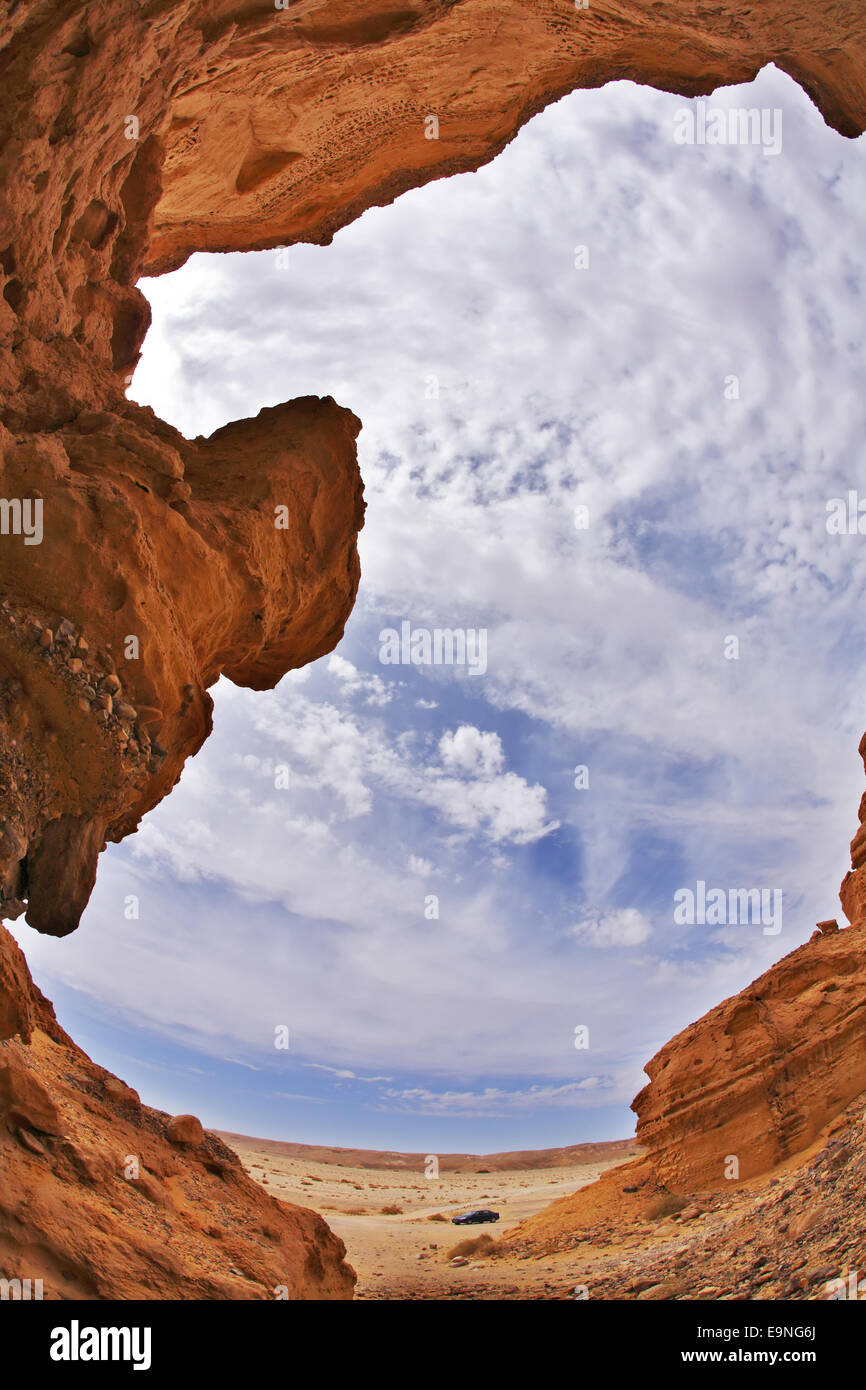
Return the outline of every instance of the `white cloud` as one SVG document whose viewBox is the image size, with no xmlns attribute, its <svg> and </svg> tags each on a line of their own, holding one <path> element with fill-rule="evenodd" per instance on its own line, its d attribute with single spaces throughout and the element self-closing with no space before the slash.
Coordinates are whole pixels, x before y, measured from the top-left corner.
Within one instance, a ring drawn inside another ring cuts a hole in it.
<svg viewBox="0 0 866 1390">
<path fill-rule="evenodd" d="M 519 845 L 530 843 L 547 835 L 557 828 L 558 822 L 546 818 L 546 791 L 540 784 L 530 785 L 521 777 L 511 772 L 465 781 L 440 775 L 436 768 L 427 768 L 426 778 L 417 793 L 423 802 L 469 833 L 483 832 L 495 843 L 509 842 Z"/>
<path fill-rule="evenodd" d="M 441 818 L 469 834 L 482 834 L 494 842 L 528 843 L 549 833 L 557 824 L 546 816 L 546 790 L 514 773 L 502 771 L 505 755 L 498 735 L 463 726 L 456 734 L 445 732 L 438 747 L 442 764 L 424 760 L 411 733 L 400 742 L 390 740 L 379 721 L 344 714 L 331 704 L 319 703 L 284 687 L 282 696 L 260 696 L 252 711 L 257 729 L 289 754 L 292 770 L 287 791 L 325 791 L 342 799 L 345 814 L 351 817 L 366 815 L 374 808 L 375 788 L 427 807 Z"/>
<path fill-rule="evenodd" d="M 458 1117 L 498 1117 L 554 1108 L 573 1109 L 590 1094 L 599 1092 L 596 1104 L 605 1104 L 605 1092 L 610 1083 L 601 1076 L 590 1076 L 580 1081 L 557 1085 L 542 1085 L 513 1090 L 491 1087 L 478 1091 L 451 1091 L 436 1092 L 427 1088 L 390 1089 L 384 1092 L 382 1108 L 394 1107 L 412 1114 Z"/>
<path fill-rule="evenodd" d="M 347 693 L 364 693 L 366 704 L 380 707 L 389 703 L 394 698 L 393 683 L 386 684 L 378 675 L 362 675 L 354 665 L 337 654 L 332 654 L 328 659 L 327 668 L 328 672 L 334 674 Z"/>
<path fill-rule="evenodd" d="M 414 875 L 421 877 L 429 877 L 435 872 L 433 864 L 425 858 L 414 855 L 410 855 L 407 865 L 409 872 Z"/>
<path fill-rule="evenodd" d="M 641 912 L 635 909 L 622 909 L 608 912 L 590 914 L 571 928 L 571 935 L 577 939 L 599 949 L 611 949 L 638 945 L 648 940 L 651 933 L 651 925 Z"/>
<path fill-rule="evenodd" d="M 501 739 L 496 732 L 483 732 L 469 725 L 462 725 L 455 732 L 447 731 L 442 735 L 439 744 L 440 757 L 445 768 L 449 771 L 459 774 L 463 773 L 481 778 L 490 778 L 500 774 L 504 765 L 504 756 Z"/>
<path fill-rule="evenodd" d="M 326 1072 L 333 1075 L 340 1080 L 352 1080 L 368 1084 L 390 1082 L 393 1078 L 389 1076 L 380 1075 L 368 1076 L 362 1076 L 347 1068 L 336 1068 L 318 1063 L 306 1063 L 310 1068 Z"/>
</svg>

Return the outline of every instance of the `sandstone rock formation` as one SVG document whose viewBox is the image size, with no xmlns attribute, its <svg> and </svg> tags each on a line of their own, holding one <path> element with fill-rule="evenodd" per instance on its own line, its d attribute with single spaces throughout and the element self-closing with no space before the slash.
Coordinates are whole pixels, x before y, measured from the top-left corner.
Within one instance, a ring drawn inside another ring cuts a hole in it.
<svg viewBox="0 0 866 1390">
<path fill-rule="evenodd" d="M 259 689 L 331 648 L 339 638 L 359 581 L 355 537 L 363 512 L 353 444 L 359 422 L 331 401 L 295 401 L 191 443 L 124 397 L 150 316 L 136 279 L 180 264 L 193 251 L 267 247 L 299 240 L 324 242 L 366 208 L 434 177 L 476 167 L 497 153 L 530 115 L 570 89 L 625 77 L 693 95 L 749 78 L 771 60 L 800 80 L 831 124 L 850 137 L 866 126 L 866 18 L 859 0 L 707 5 L 690 0 L 669 8 L 644 0 L 579 8 L 565 0 L 263 0 L 90 0 L 68 7 L 49 0 L 11 1 L 0 14 L 0 511 L 0 912 L 57 935 L 74 929 L 92 888 L 97 856 L 105 841 L 123 838 L 171 787 L 211 726 L 208 688 L 221 674 Z M 277 530 L 274 510 L 283 507 L 289 526 Z"/>
<path fill-rule="evenodd" d="M 864 792 L 860 804 L 858 814 L 860 825 L 856 834 L 850 845 L 852 867 L 843 880 L 840 890 L 840 900 L 847 916 L 852 923 L 866 919 L 866 792 Z M 864 733 L 858 748 L 866 771 L 866 733 Z"/>
<path fill-rule="evenodd" d="M 693 1213 L 723 1211 L 743 1185 L 751 1194 L 760 1178 L 776 1187 L 779 1172 L 792 1173 L 821 1139 L 827 1143 L 808 1171 L 821 1182 L 791 1180 L 779 1194 L 766 1190 L 766 1208 L 792 1218 L 780 1227 L 785 1251 L 753 1260 L 740 1235 L 730 1249 L 731 1233 L 716 1247 L 724 1273 L 711 1278 L 703 1267 L 698 1291 L 687 1252 L 649 1253 L 656 1282 L 625 1278 L 614 1262 L 594 1291 L 594 1297 L 645 1297 L 641 1290 L 660 1288 L 672 1271 L 678 1276 L 673 1288 L 652 1297 L 799 1297 L 825 1297 L 797 1273 L 807 1261 L 796 1258 L 802 1237 L 816 1227 L 818 1272 L 830 1279 L 834 1269 L 822 1270 L 830 1251 L 842 1251 L 852 1268 L 859 1268 L 863 1256 L 844 1249 L 846 1239 L 866 1249 L 866 1227 L 858 1200 L 854 1219 L 838 1219 L 866 1167 L 866 915 L 863 907 L 861 832 L 852 842 L 852 869 L 842 881 L 840 896 L 853 924 L 842 931 L 833 918 L 819 923 L 813 936 L 747 986 L 676 1035 L 645 1066 L 650 1081 L 632 1102 L 642 1155 L 517 1225 L 502 1247 L 511 1252 L 547 1252 L 633 1241 L 645 1221 L 665 1211 L 688 1216 L 683 1198 L 700 1194 L 703 1202 Z M 752 1244 L 763 1223 L 763 1244 L 767 1244 L 767 1214 L 760 1213 L 747 1242 Z M 823 1201 L 802 1200 L 805 1189 Z M 866 766 L 865 734 L 859 748 Z M 702 1258 L 709 1249 L 702 1236 Z"/>
<path fill-rule="evenodd" d="M 316 1213 L 275 1200 L 248 1178 L 233 1151 L 190 1116 L 171 1118 L 142 1104 L 136 1092 L 93 1063 L 59 1027 L 52 1008 L 31 981 L 22 953 L 8 932 L 0 926 L 0 1278 L 43 1281 L 43 1299 L 351 1299 L 355 1280 L 342 1243 Z M 184 1141 L 177 1144 L 179 1119 Z"/>
<path fill-rule="evenodd" d="M 836 130 L 853 137 L 866 127 L 866 20 L 860 0 L 656 4 L 656 0 L 595 1 L 587 10 L 559 0 L 126 0 L 10 0 L 0 11 L 0 823 L 0 911 L 55 935 L 74 930 L 93 886 L 98 854 L 107 840 L 120 840 L 170 789 L 211 728 L 208 689 L 221 675 L 259 690 L 337 643 L 359 583 L 356 537 L 364 513 L 354 445 L 360 422 L 330 400 L 296 400 L 191 442 L 125 397 L 150 316 L 136 279 L 177 266 L 195 249 L 240 249 L 328 239 L 361 212 L 431 178 L 476 167 L 499 152 L 528 117 L 568 90 L 624 77 L 692 95 L 751 78 L 771 60 L 798 79 Z M 9 1278 L 34 1249 L 57 1297 L 268 1297 L 281 1284 L 295 1297 L 346 1297 L 352 1286 L 339 1243 L 313 1214 L 281 1207 L 245 1179 L 220 1141 L 206 1135 L 204 1150 L 169 1147 L 163 1117 L 87 1059 L 59 1028 L 7 934 L 0 932 L 0 1264 Z M 829 1042 L 800 1050 L 800 1078 L 854 1056 L 855 934 L 846 932 L 810 946 L 814 960 L 781 971 L 791 986 L 765 987 L 720 1024 L 742 1116 L 756 1113 L 747 1064 L 768 1006 L 787 1020 L 796 978 L 807 982 L 809 1016 L 827 1021 Z M 642 1121 L 674 1177 L 678 1111 L 665 1132 L 655 1100 L 674 1074 L 660 1063 Z M 803 1136 L 779 1051 L 775 1072 L 785 1144 Z M 129 1155 L 140 1160 L 139 1177 L 123 1176 Z M 847 901 L 863 902 L 856 874 Z"/>
<path fill-rule="evenodd" d="M 844 878 L 839 894 L 852 925 L 841 932 L 835 920 L 823 921 L 808 942 L 792 952 L 737 995 L 721 1004 L 668 1042 L 644 1068 L 651 1080 L 632 1103 L 638 1117 L 637 1140 L 645 1147 L 657 1178 L 674 1193 L 724 1186 L 736 1172 L 741 1180 L 766 1172 L 810 1144 L 823 1126 L 866 1089 L 866 912 L 864 908 L 863 828 L 851 845 L 853 869 Z M 866 767 L 866 734 L 859 746 Z"/>
<path fill-rule="evenodd" d="M 791 952 L 742 992 L 721 1004 L 668 1042 L 645 1067 L 650 1080 L 632 1104 L 638 1116 L 637 1139 L 647 1150 L 657 1177 L 674 1193 L 727 1186 L 726 1171 L 743 1180 L 765 1172 L 809 1145 L 825 1124 L 866 1088 L 866 921 L 852 928 L 811 941 Z"/>
<path fill-rule="evenodd" d="M 745 988 L 675 1036 L 645 1066 L 650 1081 L 633 1100 L 641 1157 L 606 1172 L 598 1181 L 549 1205 L 508 1233 L 502 1252 L 524 1256 L 576 1249 L 613 1252 L 593 1264 L 592 1298 L 827 1297 L 825 1282 L 862 1266 L 866 1229 L 858 1194 L 866 1164 L 866 933 L 858 835 L 852 843 L 852 868 L 839 892 L 853 925 L 841 931 L 835 919 L 823 920 L 809 939 Z M 696 1241 L 680 1241 L 675 1223 L 707 1218 Z M 633 1259 L 635 1242 L 647 1245 L 639 1260 Z M 866 767 L 866 734 L 859 745 Z"/>
<path fill-rule="evenodd" d="M 609 1172 L 598 1182 L 556 1202 L 506 1233 L 494 1253 L 500 1260 L 518 1259 L 520 1271 L 540 1268 L 546 1272 L 521 1288 L 519 1296 L 541 1298 L 635 1299 L 639 1301 L 730 1299 L 808 1301 L 863 1299 L 866 1294 L 866 1218 L 862 1198 L 866 1169 L 866 1123 L 861 1100 L 840 1113 L 812 1147 L 769 1177 L 686 1200 L 660 1190 L 647 1163 L 633 1163 Z M 551 1267 L 547 1261 L 563 1253 L 566 1260 Z"/>
<path fill-rule="evenodd" d="M 866 1233 L 856 1186 L 866 1166 L 866 917 L 862 905 L 860 834 L 852 843 L 852 868 L 839 892 L 853 925 L 841 931 L 835 919 L 823 920 L 809 939 L 748 986 L 675 1036 L 645 1066 L 650 1080 L 633 1102 L 641 1157 L 604 1174 L 600 1180 L 552 1204 L 508 1233 L 503 1252 L 524 1254 L 613 1246 L 614 1254 L 594 1269 L 592 1298 L 826 1297 L 815 1281 L 837 1278 L 848 1266 L 859 1269 Z M 700 1228 L 700 1268 L 695 1271 L 693 1249 L 671 1223 L 717 1214 L 717 1239 L 708 1238 L 709 1225 Z M 632 1247 L 655 1221 L 658 1235 L 676 1243 L 660 1251 L 656 1239 L 649 1241 L 645 1259 L 634 1261 Z M 803 1177 L 793 1176 L 820 1140 L 826 1143 Z M 809 1246 L 815 1274 L 805 1273 Z M 866 734 L 859 746 L 866 767 Z M 628 1244 L 629 1257 L 614 1253 Z M 853 1193 L 856 1211 L 848 1219 Z M 699 1205 L 686 1205 L 698 1193 Z"/>
<path fill-rule="evenodd" d="M 253 689 L 272 685 L 288 670 L 329 651 L 339 639 L 360 579 L 355 540 L 363 509 L 355 452 L 358 421 L 331 401 L 308 398 L 268 410 L 191 443 L 138 407 L 118 403 L 112 410 L 80 411 L 73 420 L 36 436 L 0 434 L 5 449 L 2 484 L 7 498 L 37 497 L 44 499 L 44 540 L 32 547 L 25 536 L 0 535 L 0 913 L 16 917 L 27 900 L 27 921 L 39 930 L 60 936 L 75 928 L 93 887 L 97 856 L 107 839 L 120 840 L 178 780 L 185 758 L 196 751 L 210 730 L 212 701 L 205 691 L 221 673 Z"/>
<path fill-rule="evenodd" d="M 203 1127 L 197 1117 L 187 1114 L 173 1116 L 166 1127 L 166 1136 L 170 1143 L 183 1146 L 192 1145 L 201 1145 L 204 1141 Z"/>
</svg>

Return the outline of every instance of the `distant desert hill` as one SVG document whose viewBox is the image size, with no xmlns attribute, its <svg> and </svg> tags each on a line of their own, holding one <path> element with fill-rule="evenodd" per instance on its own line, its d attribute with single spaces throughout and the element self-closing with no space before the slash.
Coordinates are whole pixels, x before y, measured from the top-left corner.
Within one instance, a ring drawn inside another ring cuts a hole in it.
<svg viewBox="0 0 866 1390">
<path fill-rule="evenodd" d="M 633 1138 L 615 1141 L 595 1142 L 542 1150 L 528 1150 L 481 1155 L 468 1153 L 437 1154 L 440 1172 L 471 1173 L 487 1172 L 496 1173 L 561 1168 L 627 1159 L 641 1152 Z M 386 1170 L 423 1170 L 426 1154 L 320 1146 L 263 1139 L 229 1132 L 215 1131 L 231 1149 L 250 1150 L 275 1158 L 296 1159 L 355 1168 Z"/>
</svg>

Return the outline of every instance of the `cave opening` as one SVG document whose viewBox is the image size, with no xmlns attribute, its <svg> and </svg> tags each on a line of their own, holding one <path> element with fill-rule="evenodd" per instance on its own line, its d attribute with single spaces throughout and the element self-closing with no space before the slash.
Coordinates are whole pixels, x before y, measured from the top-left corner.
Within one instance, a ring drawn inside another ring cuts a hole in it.
<svg viewBox="0 0 866 1390">
<path fill-rule="evenodd" d="M 224 1129 L 378 1148 L 513 1149 L 622 1136 L 645 1061 L 666 1038 L 799 943 L 834 910 L 856 795 L 863 562 L 858 530 L 829 528 L 838 500 L 851 497 L 862 425 L 862 143 L 836 135 L 790 78 L 770 67 L 747 87 L 718 90 L 711 105 L 724 110 L 781 112 L 744 143 L 679 136 L 697 103 L 624 82 L 566 97 L 533 119 L 490 166 L 407 193 L 338 233 L 331 246 L 195 257 L 171 275 L 141 282 L 155 316 L 130 393 L 192 438 L 294 397 L 331 395 L 363 420 L 358 450 L 368 503 L 359 598 L 339 648 L 265 694 L 217 686 L 214 735 L 132 840 L 106 852 L 83 930 L 58 945 L 16 931 L 78 1035 L 142 1087 L 178 1110 L 193 1109 Z M 676 893 L 719 883 L 725 890 L 782 894 L 778 935 L 755 921 L 677 921 Z M 396 662 L 381 655 L 405 624 L 423 638 Z M 460 638 L 485 633 L 485 670 L 473 669 Z"/>
</svg>

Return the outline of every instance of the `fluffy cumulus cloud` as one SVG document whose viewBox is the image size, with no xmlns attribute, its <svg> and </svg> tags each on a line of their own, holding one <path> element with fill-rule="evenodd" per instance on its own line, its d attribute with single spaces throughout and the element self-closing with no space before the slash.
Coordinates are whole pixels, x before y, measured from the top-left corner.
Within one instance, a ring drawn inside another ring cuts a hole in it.
<svg viewBox="0 0 866 1390">
<path fill-rule="evenodd" d="M 393 697 L 393 692 L 379 675 L 363 675 L 353 664 L 337 654 L 332 654 L 328 660 L 327 670 L 333 673 L 348 694 L 362 693 L 366 704 L 379 706 L 386 705 Z"/>
<path fill-rule="evenodd" d="M 675 137 L 683 99 L 622 83 L 568 97 L 534 119 L 498 159 L 477 173 L 441 181 L 367 213 L 326 247 L 292 247 L 284 269 L 273 254 L 195 257 L 175 275 L 144 283 L 155 318 L 131 392 L 192 436 L 299 394 L 332 395 L 364 420 L 358 448 L 368 499 L 359 600 L 339 650 L 265 694 L 217 687 L 215 734 L 133 840 L 108 852 L 82 931 L 62 944 L 17 929 L 45 983 L 68 988 L 67 1022 L 120 1012 L 195 1068 L 195 1052 L 263 1068 L 287 1137 L 306 1138 L 302 1096 L 340 1100 L 324 1137 L 339 1143 L 353 1114 L 353 1141 L 403 1143 L 411 1121 L 466 1123 L 456 1147 L 469 1148 L 495 1133 L 498 1148 L 594 1136 L 609 1110 L 611 1133 L 626 1133 L 643 1063 L 667 1037 L 807 937 L 815 919 L 833 915 L 861 787 L 856 745 L 866 721 L 860 681 L 866 536 L 827 530 L 834 502 L 857 488 L 862 437 L 866 143 L 836 136 L 791 81 L 770 67 L 750 86 L 717 93 L 713 104 L 781 110 L 782 151 L 769 158 L 758 145 L 680 145 Z M 784 928 L 678 926 L 673 893 L 696 883 L 783 891 Z M 484 635 L 486 662 L 385 663 L 379 634 L 402 625 Z M 273 1028 L 286 1020 L 294 1041 L 274 1080 Z M 239 1101 L 226 1081 L 213 1119 L 234 1128 Z M 265 1096 L 245 1123 L 275 1132 Z M 122 915 L 130 894 L 141 903 L 135 922 Z M 574 1049 L 576 1026 L 588 1029 L 589 1049 Z"/>
<path fill-rule="evenodd" d="M 442 762 L 445 768 L 460 773 L 467 773 L 489 779 L 501 772 L 504 764 L 504 756 L 501 739 L 495 732 L 484 733 L 469 725 L 462 725 L 455 732 L 446 731 L 440 740 L 439 749 Z"/>
</svg>

